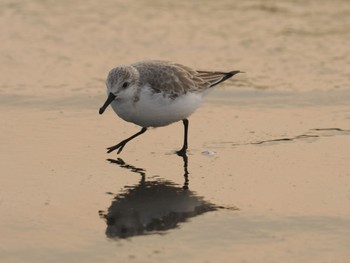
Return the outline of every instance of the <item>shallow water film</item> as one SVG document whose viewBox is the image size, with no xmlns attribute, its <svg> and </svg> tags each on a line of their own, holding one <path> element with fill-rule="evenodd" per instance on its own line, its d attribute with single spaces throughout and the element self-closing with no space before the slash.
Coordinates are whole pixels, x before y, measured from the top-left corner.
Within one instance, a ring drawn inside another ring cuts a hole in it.
<svg viewBox="0 0 350 263">
<path fill-rule="evenodd" d="M 34 0 L 30 1 L 2 0 L 0 4 L 0 136 L 0 233 L 0 262 L 265 262 L 348 262 L 350 254 L 350 4 L 347 0 L 312 0 L 306 1 L 278 0 L 159 1 L 86 0 L 68 1 Z M 109 107 L 102 116 L 97 113 L 106 99 L 105 80 L 110 68 L 147 59 L 171 60 L 200 70 L 226 71 L 239 70 L 244 72 L 216 87 L 207 97 L 204 104 L 189 118 L 189 150 L 186 157 L 174 154 L 182 145 L 183 128 L 181 122 L 148 131 L 128 144 L 121 154 L 106 153 L 106 148 L 139 131 L 139 127 L 121 120 Z"/>
</svg>

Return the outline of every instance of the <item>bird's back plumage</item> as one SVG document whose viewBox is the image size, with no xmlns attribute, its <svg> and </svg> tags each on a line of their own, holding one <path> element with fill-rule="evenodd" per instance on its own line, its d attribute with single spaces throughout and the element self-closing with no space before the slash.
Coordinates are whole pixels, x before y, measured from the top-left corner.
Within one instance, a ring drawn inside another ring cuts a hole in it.
<svg viewBox="0 0 350 263">
<path fill-rule="evenodd" d="M 163 61 L 155 61 L 145 61 L 132 64 L 133 67 L 136 68 L 140 75 L 140 86 L 149 85 L 154 91 L 156 93 L 162 92 L 167 95 L 174 98 L 188 92 L 192 92 L 199 93 L 203 92 L 209 88 L 214 86 L 219 83 L 225 78 L 225 81 L 229 75 L 231 73 L 204 71 L 197 71 L 183 65 L 171 62 Z"/>
</svg>

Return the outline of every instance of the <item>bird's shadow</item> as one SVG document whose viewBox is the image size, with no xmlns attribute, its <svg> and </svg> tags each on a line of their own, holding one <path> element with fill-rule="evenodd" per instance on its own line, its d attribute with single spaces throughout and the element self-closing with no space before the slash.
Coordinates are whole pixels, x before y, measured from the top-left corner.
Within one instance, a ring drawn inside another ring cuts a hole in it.
<svg viewBox="0 0 350 263">
<path fill-rule="evenodd" d="M 184 154 L 183 159 L 183 164 L 184 182 L 182 186 L 176 184 L 168 180 L 159 178 L 150 180 L 146 180 L 146 171 L 142 168 L 136 167 L 126 163 L 120 158 L 116 159 L 107 159 L 110 163 L 115 164 L 124 169 L 130 170 L 131 172 L 140 174 L 141 178 L 138 184 L 130 186 L 125 186 L 120 193 L 115 195 L 110 206 L 107 211 L 100 211 L 100 217 L 105 219 L 107 226 L 105 234 L 109 238 L 126 238 L 134 236 L 152 234 L 160 234 L 171 229 L 177 228 L 179 223 L 186 222 L 189 218 L 197 216 L 207 212 L 214 211 L 223 208 L 204 200 L 204 198 L 199 196 L 194 192 L 189 189 L 188 157 Z"/>
</svg>

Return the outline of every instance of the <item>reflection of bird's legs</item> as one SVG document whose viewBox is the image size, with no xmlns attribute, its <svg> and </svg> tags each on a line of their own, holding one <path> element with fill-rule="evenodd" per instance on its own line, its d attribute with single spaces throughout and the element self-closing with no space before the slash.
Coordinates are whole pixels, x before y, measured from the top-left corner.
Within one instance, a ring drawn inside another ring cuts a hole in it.
<svg viewBox="0 0 350 263">
<path fill-rule="evenodd" d="M 117 164 L 121 167 L 132 171 L 133 172 L 137 173 L 141 175 L 141 179 L 140 183 L 143 184 L 145 181 L 145 176 L 146 174 L 144 169 L 136 167 L 132 165 L 127 164 L 120 158 L 115 159 L 117 160 L 111 159 L 107 159 L 109 162 Z"/>
<path fill-rule="evenodd" d="M 118 159 L 107 159 L 109 162 L 117 164 L 122 168 L 124 168 L 141 175 L 141 178 L 140 185 L 143 185 L 145 182 L 146 172 L 144 169 L 133 166 L 126 163 L 120 158 L 116 158 Z M 183 189 L 187 190 L 189 185 L 189 180 L 188 161 L 188 157 L 186 153 L 182 155 L 181 156 L 183 161 L 184 175 L 184 180 Z"/>
<path fill-rule="evenodd" d="M 186 153 L 185 153 L 179 156 L 181 156 L 182 157 L 184 165 L 183 164 L 184 170 L 184 177 L 185 181 L 184 182 L 183 189 L 187 190 L 188 188 L 189 183 L 188 174 L 189 176 L 188 167 L 188 158 Z"/>
</svg>

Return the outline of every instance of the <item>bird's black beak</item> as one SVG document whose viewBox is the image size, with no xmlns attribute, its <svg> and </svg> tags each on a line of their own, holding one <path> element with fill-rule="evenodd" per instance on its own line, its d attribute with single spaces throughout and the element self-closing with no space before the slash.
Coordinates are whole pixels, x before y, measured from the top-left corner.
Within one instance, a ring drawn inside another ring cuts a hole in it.
<svg viewBox="0 0 350 263">
<path fill-rule="evenodd" d="M 99 114 L 103 114 L 105 110 L 109 105 L 116 97 L 114 94 L 110 93 L 109 94 L 109 95 L 103 106 L 99 109 Z"/>
</svg>

